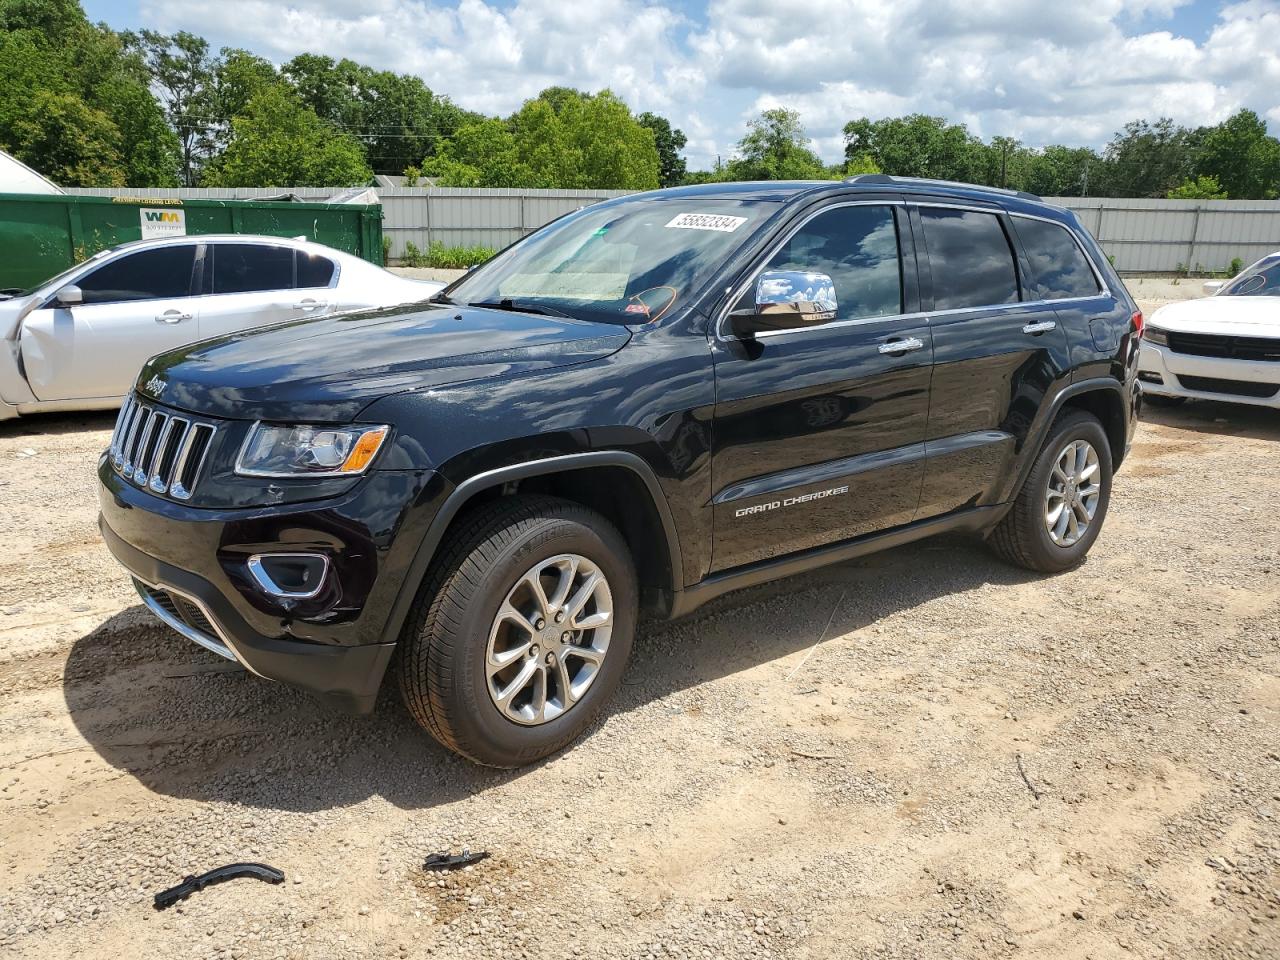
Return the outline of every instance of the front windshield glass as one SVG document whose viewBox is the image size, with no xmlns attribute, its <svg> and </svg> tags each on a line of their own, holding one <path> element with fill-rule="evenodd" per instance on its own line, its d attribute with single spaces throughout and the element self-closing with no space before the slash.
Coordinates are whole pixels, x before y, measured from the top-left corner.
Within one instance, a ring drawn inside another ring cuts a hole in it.
<svg viewBox="0 0 1280 960">
<path fill-rule="evenodd" d="M 1219 292 L 1219 296 L 1259 296 L 1280 297 L 1280 258 L 1267 258 L 1256 263 L 1241 273 Z"/>
<path fill-rule="evenodd" d="M 565 315 L 576 318 L 617 323 L 642 323 L 661 318 L 694 292 L 779 206 L 776 202 L 671 198 L 660 200 L 631 200 L 605 206 L 587 208 L 547 226 L 446 289 L 441 297 L 453 303 Z"/>
</svg>

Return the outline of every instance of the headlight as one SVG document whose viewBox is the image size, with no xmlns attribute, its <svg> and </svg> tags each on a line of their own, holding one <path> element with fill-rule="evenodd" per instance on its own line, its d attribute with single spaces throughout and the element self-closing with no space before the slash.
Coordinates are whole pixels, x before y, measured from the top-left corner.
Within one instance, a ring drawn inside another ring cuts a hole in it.
<svg viewBox="0 0 1280 960">
<path fill-rule="evenodd" d="M 275 425 L 259 422 L 254 425 L 240 452 L 235 469 L 239 475 L 263 477 L 316 477 L 355 476 L 364 472 L 374 458 L 389 432 L 389 427 L 363 425 L 344 427 Z"/>
<path fill-rule="evenodd" d="M 1168 343 L 1167 332 L 1160 328 L 1148 325 L 1144 333 L 1144 341 L 1167 347 Z"/>
</svg>

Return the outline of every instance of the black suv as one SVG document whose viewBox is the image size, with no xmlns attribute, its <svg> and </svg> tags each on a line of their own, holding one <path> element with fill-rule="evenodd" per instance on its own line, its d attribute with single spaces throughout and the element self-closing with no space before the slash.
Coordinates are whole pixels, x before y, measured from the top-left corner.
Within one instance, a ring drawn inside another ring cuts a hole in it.
<svg viewBox="0 0 1280 960">
<path fill-rule="evenodd" d="M 839 182 L 717 184 L 652 192 L 593 205 L 545 226 L 423 303 L 292 322 L 202 343 L 153 358 L 142 371 L 99 466 L 102 534 L 154 613 L 183 635 L 264 677 L 303 687 L 353 712 L 369 712 L 392 659 L 407 708 L 440 742 L 481 763 L 513 767 L 550 754 L 582 733 L 620 682 L 640 615 L 674 618 L 727 591 L 952 530 L 981 533 L 1007 561 L 1044 572 L 1076 565 L 1097 538 L 1140 401 L 1134 380 L 1142 316 L 1098 247 L 1072 214 L 1022 193 L 875 175 Z"/>
</svg>

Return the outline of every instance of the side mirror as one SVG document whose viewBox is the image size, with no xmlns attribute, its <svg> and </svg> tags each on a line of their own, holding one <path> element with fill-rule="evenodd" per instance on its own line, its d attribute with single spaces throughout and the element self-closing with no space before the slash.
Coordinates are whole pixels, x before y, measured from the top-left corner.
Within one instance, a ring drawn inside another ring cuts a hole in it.
<svg viewBox="0 0 1280 960">
<path fill-rule="evenodd" d="M 57 291 L 54 298 L 57 304 L 61 306 L 68 307 L 82 304 L 84 301 L 82 290 L 79 286 L 72 284 L 63 287 Z"/>
<path fill-rule="evenodd" d="M 750 337 L 759 332 L 805 328 L 820 325 L 834 320 L 837 314 L 837 300 L 832 279 L 827 274 L 796 271 L 765 271 L 757 278 L 754 297 L 754 306 L 735 310 L 731 315 L 734 330 L 741 336 Z"/>
<path fill-rule="evenodd" d="M 1215 294 L 1225 285 L 1225 281 L 1221 280 L 1210 280 L 1203 283 L 1203 290 L 1206 294 L 1211 295 Z"/>
</svg>

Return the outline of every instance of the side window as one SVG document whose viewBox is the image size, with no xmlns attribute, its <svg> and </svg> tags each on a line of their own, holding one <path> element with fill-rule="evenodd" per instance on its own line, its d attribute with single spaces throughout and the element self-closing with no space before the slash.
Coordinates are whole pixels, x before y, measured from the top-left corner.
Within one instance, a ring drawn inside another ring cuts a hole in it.
<svg viewBox="0 0 1280 960">
<path fill-rule="evenodd" d="M 283 290 L 293 289 L 294 284 L 294 252 L 293 248 L 259 244 L 218 243 L 209 245 L 213 266 L 213 294 Z"/>
<path fill-rule="evenodd" d="M 1029 260 L 1037 299 L 1060 299 L 1096 296 L 1101 290 L 1095 274 L 1080 247 L 1066 227 L 1044 221 L 1015 216 L 1013 220 Z"/>
<path fill-rule="evenodd" d="M 319 254 L 298 252 L 297 257 L 297 287 L 302 288 L 328 287 L 332 279 L 335 271 L 335 265 L 333 261 Z"/>
<path fill-rule="evenodd" d="M 121 257 L 91 272 L 78 282 L 86 304 L 96 304 L 185 297 L 190 295 L 195 252 L 194 244 L 186 244 L 141 251 Z"/>
<path fill-rule="evenodd" d="M 817 272 L 831 276 L 836 294 L 838 321 L 896 315 L 903 311 L 901 271 L 897 231 L 891 206 L 854 205 L 835 208 L 815 217 L 794 234 L 763 269 Z"/>
<path fill-rule="evenodd" d="M 921 207 L 920 214 L 931 270 L 934 302 L 933 310 L 961 309 L 1016 302 L 1020 299 L 1017 275 L 1013 253 L 999 218 L 994 214 L 957 209 Z"/>
</svg>

